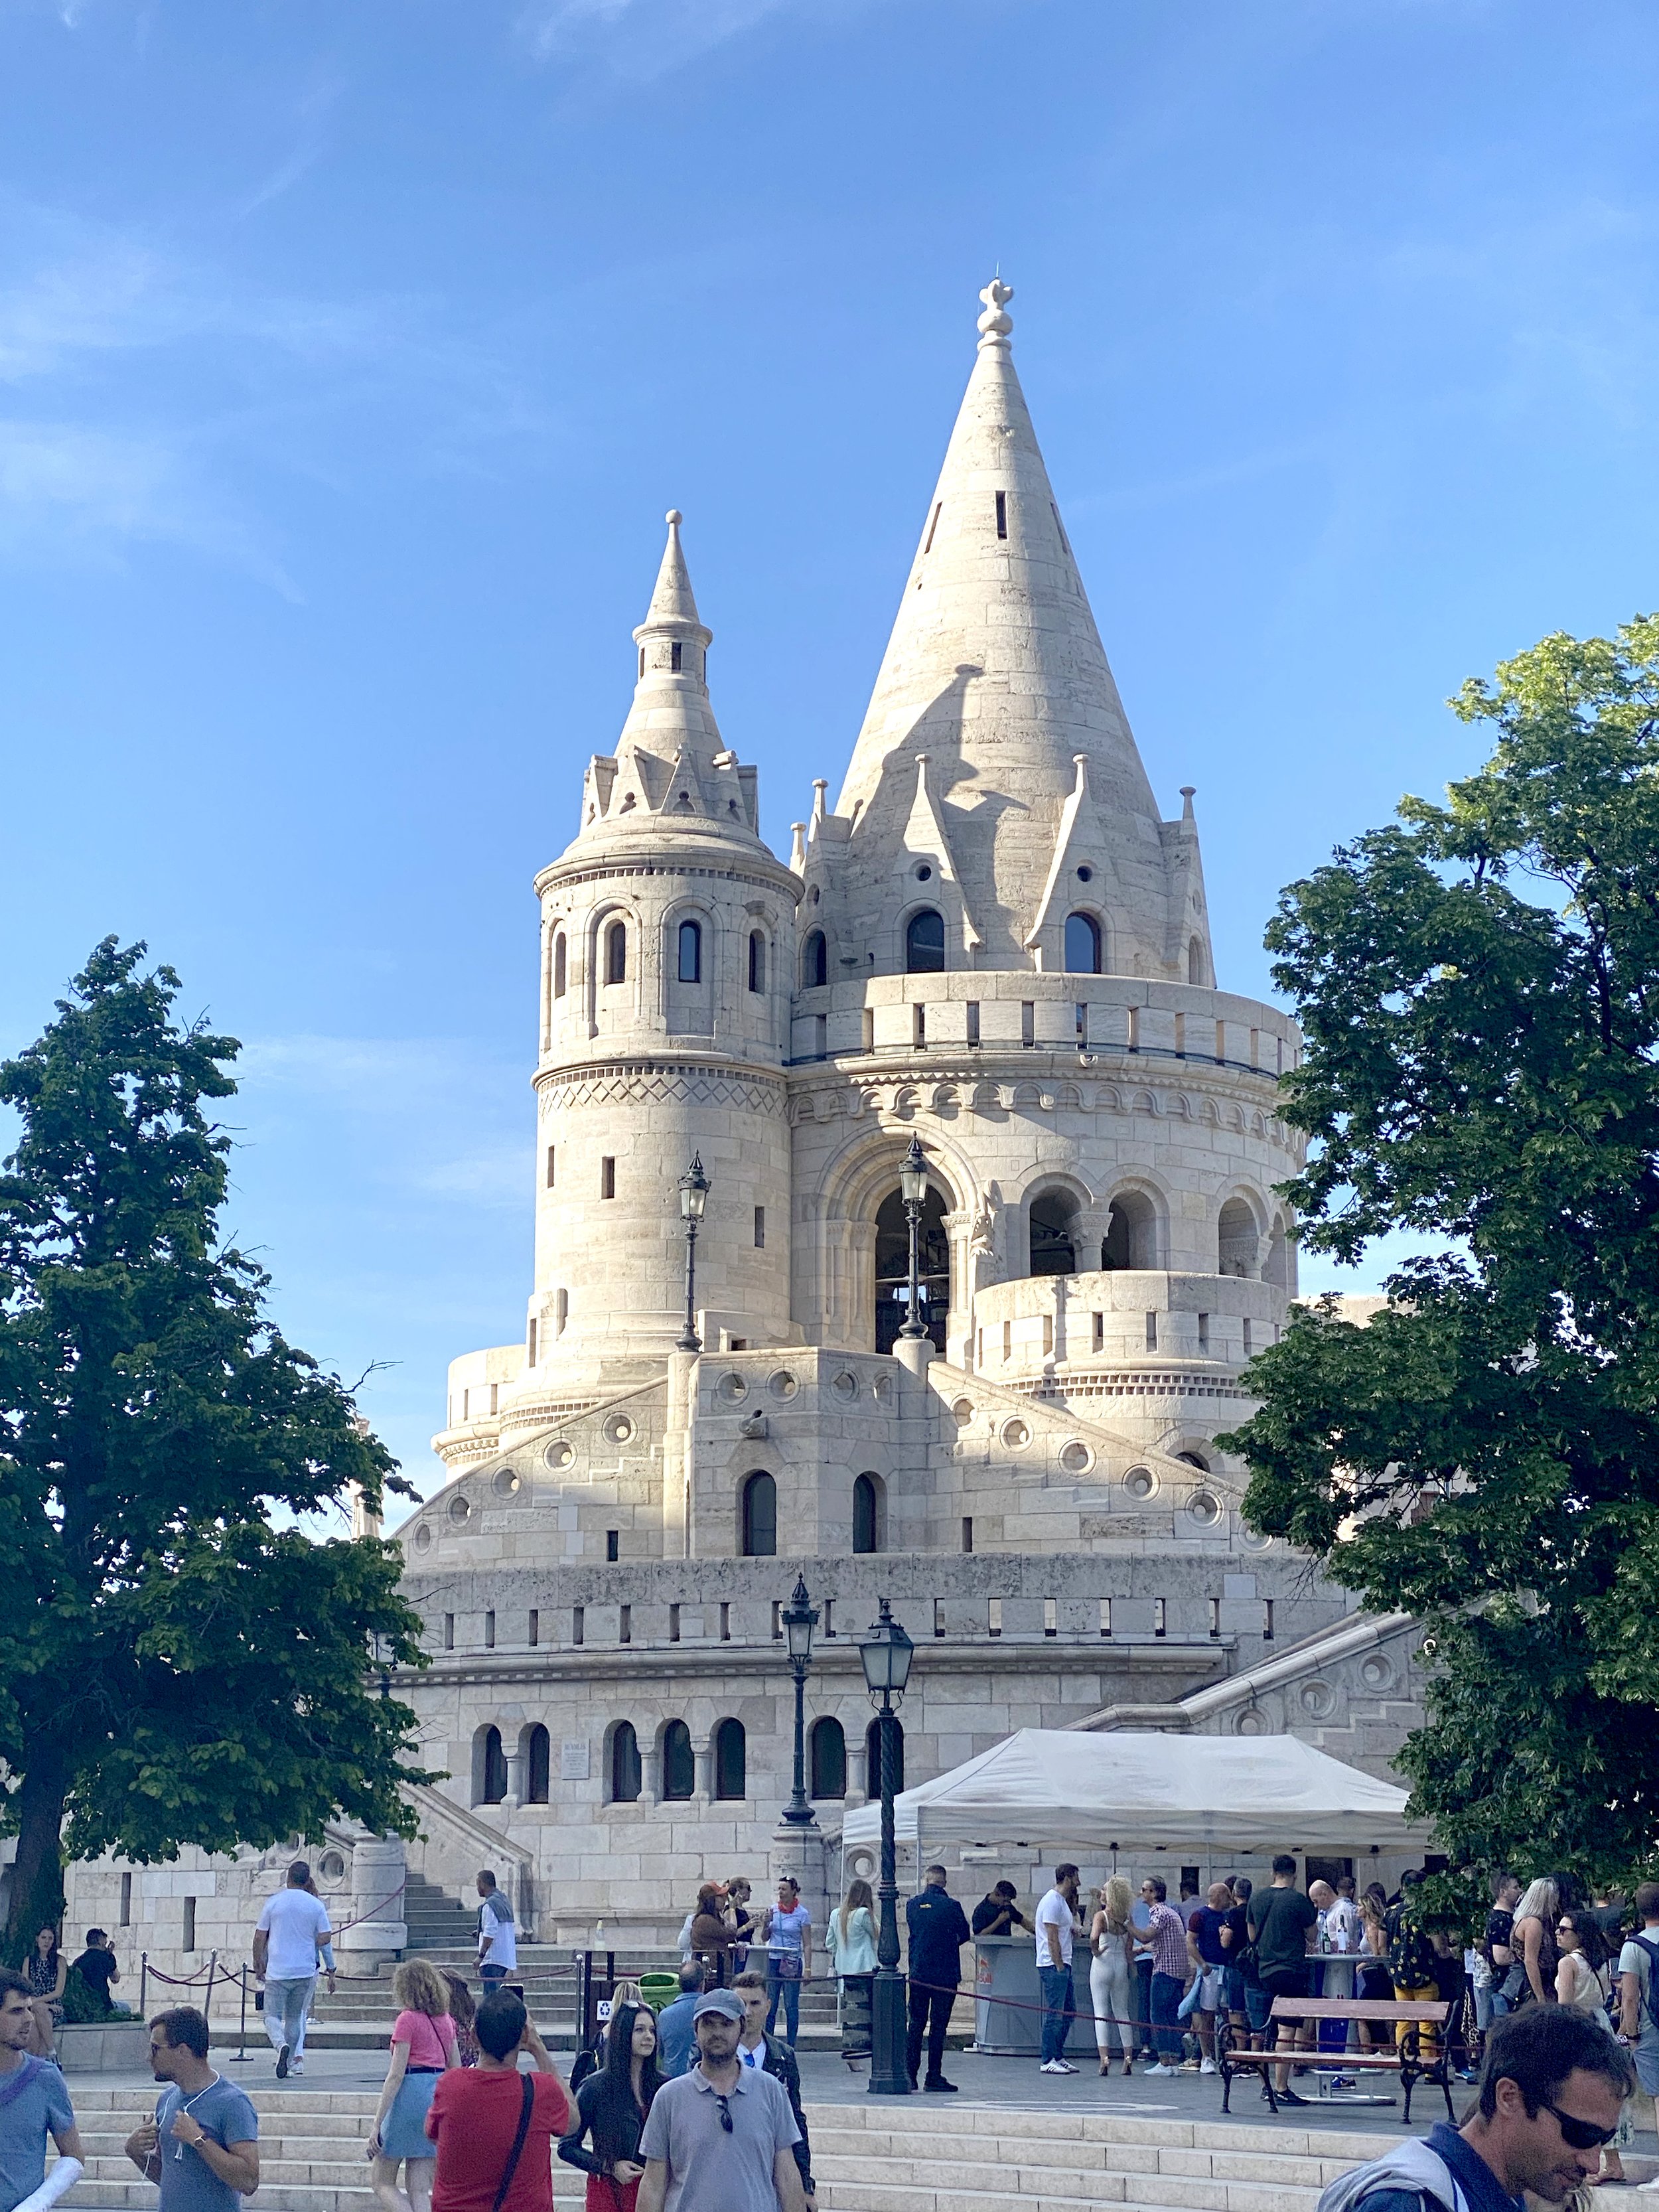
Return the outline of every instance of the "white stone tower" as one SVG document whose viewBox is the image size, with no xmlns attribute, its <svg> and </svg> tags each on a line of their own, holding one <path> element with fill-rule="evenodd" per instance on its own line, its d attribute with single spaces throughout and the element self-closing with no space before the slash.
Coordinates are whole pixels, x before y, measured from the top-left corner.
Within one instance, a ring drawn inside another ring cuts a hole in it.
<svg viewBox="0 0 1659 2212">
<path fill-rule="evenodd" d="M 637 653 L 634 701 L 614 752 L 592 757 L 584 780 L 580 830 L 564 854 L 540 873 L 542 1010 L 539 1053 L 535 1280 L 513 1418 L 527 1425 L 599 1386 L 657 1374 L 683 1326 L 684 1239 L 675 1186 L 696 1153 L 720 1193 L 698 1249 L 698 1305 L 705 1338 L 769 1342 L 787 1327 L 789 1146 L 783 1079 L 798 882 L 760 840 L 756 774 L 725 747 L 709 702 L 706 658 L 712 635 L 700 619 L 679 539 L 680 514 L 670 511 L 668 540 L 646 619 L 633 633 Z"/>
</svg>

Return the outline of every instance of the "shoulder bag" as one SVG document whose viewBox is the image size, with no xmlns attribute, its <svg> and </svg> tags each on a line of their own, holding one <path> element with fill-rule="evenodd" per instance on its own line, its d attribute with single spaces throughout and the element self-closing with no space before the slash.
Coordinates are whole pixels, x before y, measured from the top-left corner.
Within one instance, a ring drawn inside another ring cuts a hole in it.
<svg viewBox="0 0 1659 2212">
<path fill-rule="evenodd" d="M 516 2172 L 528 2134 L 534 2103 L 534 2075 L 521 2075 L 522 2100 L 516 2133 L 493 2203 L 491 2212 L 501 2212 Z"/>
</svg>

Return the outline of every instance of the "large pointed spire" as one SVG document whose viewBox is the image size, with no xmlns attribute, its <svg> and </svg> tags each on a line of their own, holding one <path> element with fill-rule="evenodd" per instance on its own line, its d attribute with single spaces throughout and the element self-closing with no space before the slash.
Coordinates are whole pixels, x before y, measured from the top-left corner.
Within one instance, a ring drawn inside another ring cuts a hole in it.
<svg viewBox="0 0 1659 2212">
<path fill-rule="evenodd" d="M 1146 945 L 1154 974 L 1164 970 L 1166 883 L 1157 808 L 1102 647 L 1011 356 L 1010 288 L 995 279 L 982 290 L 977 356 L 926 519 L 915 561 L 837 807 L 840 817 L 856 816 L 851 836 L 878 874 L 889 874 L 881 848 L 902 833 L 921 750 L 930 756 L 929 782 L 947 817 L 968 902 L 985 939 L 978 965 L 1023 965 L 1054 862 L 1067 799 L 1078 786 L 1077 756 L 1087 755 L 1089 788 L 1109 845 L 1094 864 L 1107 873 L 1091 903 L 1111 903 L 1113 947 Z"/>
</svg>

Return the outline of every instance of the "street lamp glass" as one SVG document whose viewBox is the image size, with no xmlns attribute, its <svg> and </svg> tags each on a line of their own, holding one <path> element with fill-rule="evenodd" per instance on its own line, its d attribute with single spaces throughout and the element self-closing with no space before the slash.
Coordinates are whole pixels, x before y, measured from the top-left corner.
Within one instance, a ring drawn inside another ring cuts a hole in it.
<svg viewBox="0 0 1659 2212">
<path fill-rule="evenodd" d="M 902 1199 L 908 1204 L 921 1205 L 926 1201 L 928 1186 L 927 1161 L 918 1138 L 913 1136 L 908 1150 L 902 1164 L 901 1186 Z"/>
<path fill-rule="evenodd" d="M 880 1618 L 866 1638 L 860 1640 L 860 1656 L 868 1689 L 873 1697 L 885 1692 L 900 1698 L 906 1688 L 915 1648 L 902 1626 L 892 1620 L 888 1599 L 881 1600 Z"/>
<path fill-rule="evenodd" d="M 782 1611 L 781 1619 L 786 1632 L 787 1653 L 792 1661 L 810 1662 L 812 1651 L 814 1632 L 819 1616 L 817 1610 L 811 1607 L 803 1577 L 799 1577 L 788 1607 Z"/>
<path fill-rule="evenodd" d="M 695 1154 L 690 1166 L 679 1182 L 679 1195 L 682 1217 L 688 1221 L 700 1221 L 703 1216 L 709 1184 L 699 1156 Z"/>
</svg>

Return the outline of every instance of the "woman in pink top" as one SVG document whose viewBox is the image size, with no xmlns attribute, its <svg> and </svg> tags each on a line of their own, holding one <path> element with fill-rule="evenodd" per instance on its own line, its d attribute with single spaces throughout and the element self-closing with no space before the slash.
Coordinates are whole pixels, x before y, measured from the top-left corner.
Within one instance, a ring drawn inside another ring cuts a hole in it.
<svg viewBox="0 0 1659 2212">
<path fill-rule="evenodd" d="M 455 2025 L 449 2013 L 450 1994 L 445 1978 L 429 1962 L 416 1958 L 398 1966 L 392 1988 L 399 2010 L 392 2032 L 391 2059 L 367 2152 L 373 2162 L 372 2187 L 381 2212 L 430 2212 L 436 2148 L 425 2133 L 424 2123 L 440 2075 L 458 2063 Z M 399 2164 L 404 2166 L 404 2187 L 397 2186 Z"/>
</svg>

